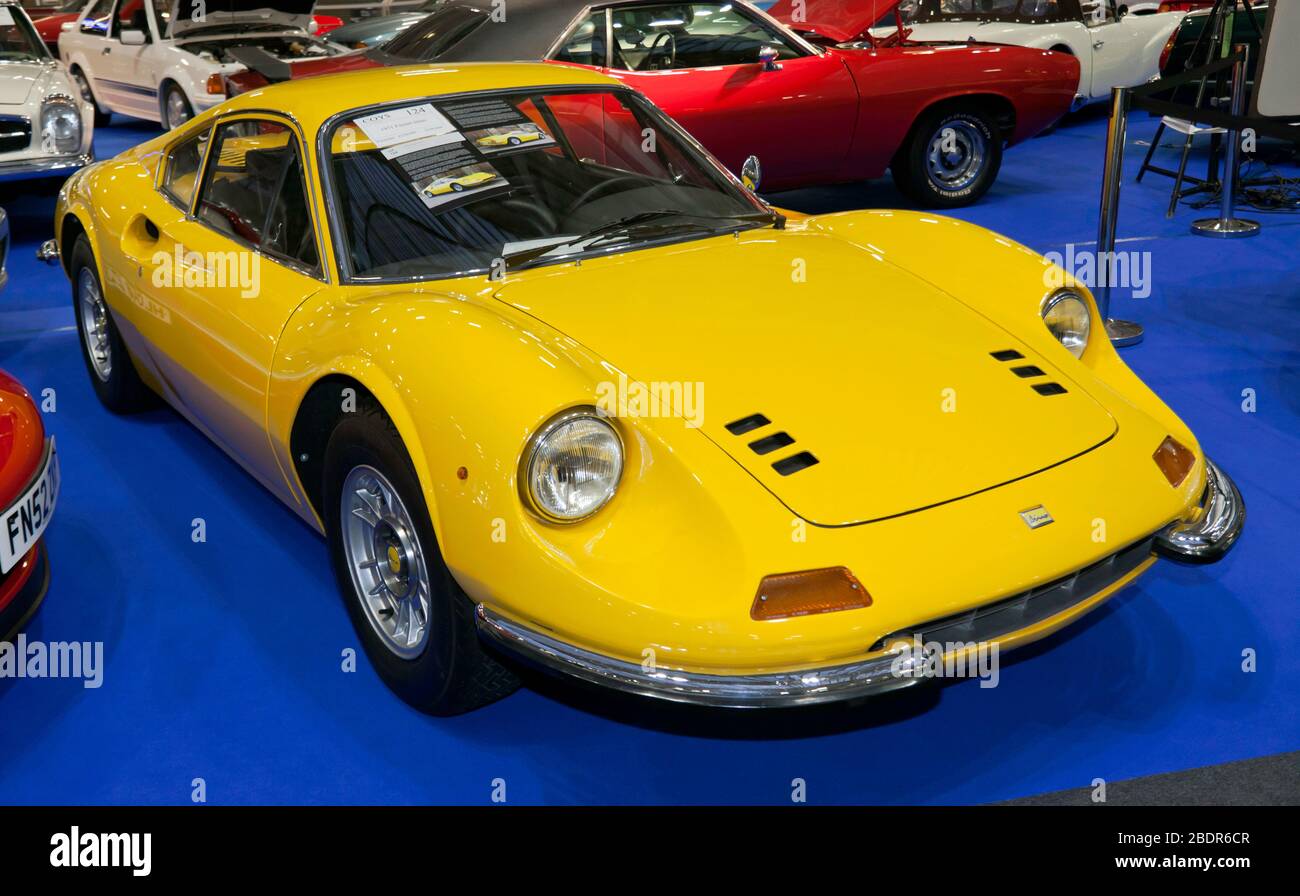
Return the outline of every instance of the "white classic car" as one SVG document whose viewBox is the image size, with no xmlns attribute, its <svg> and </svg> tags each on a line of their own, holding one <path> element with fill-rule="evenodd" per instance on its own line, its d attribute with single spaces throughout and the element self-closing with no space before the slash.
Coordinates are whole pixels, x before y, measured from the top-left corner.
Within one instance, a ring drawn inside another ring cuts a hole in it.
<svg viewBox="0 0 1300 896">
<path fill-rule="evenodd" d="M 69 174 L 92 160 L 93 117 L 91 107 L 83 101 L 63 65 L 53 58 L 35 30 L 26 12 L 16 3 L 0 0 L 0 181 L 4 181 Z"/>
<path fill-rule="evenodd" d="M 968 39 L 1067 52 L 1078 58 L 1082 70 L 1076 106 L 1109 98 L 1113 87 L 1141 85 L 1158 75 L 1160 53 L 1185 12 L 1151 13 L 1145 4 L 1141 14 L 1130 14 L 1128 6 L 1115 0 L 902 0 L 898 10 L 910 32 L 908 40 L 925 43 Z M 882 36 L 894 32 L 894 27 L 871 28 L 871 34 Z M 808 16 L 811 21 L 817 0 L 807 0 Z"/>
<path fill-rule="evenodd" d="M 223 76 L 245 69 L 236 58 L 242 50 L 254 50 L 283 61 L 330 56 L 345 52 L 345 48 L 310 34 L 313 0 L 91 0 L 75 24 L 67 26 L 59 38 L 59 52 L 86 99 L 94 103 L 101 123 L 113 112 L 157 122 L 170 129 L 226 99 Z"/>
</svg>

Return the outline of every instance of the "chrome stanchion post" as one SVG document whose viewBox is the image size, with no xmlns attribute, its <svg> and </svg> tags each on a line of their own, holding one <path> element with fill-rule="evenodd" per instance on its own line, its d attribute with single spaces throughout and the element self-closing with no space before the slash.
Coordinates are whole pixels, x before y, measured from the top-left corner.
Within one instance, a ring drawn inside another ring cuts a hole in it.
<svg viewBox="0 0 1300 896">
<path fill-rule="evenodd" d="M 1126 136 L 1129 99 L 1129 88 L 1120 87 L 1112 89 L 1112 101 L 1108 126 L 1099 221 L 1097 270 L 1099 287 L 1094 291 L 1109 340 L 1117 347 L 1134 345 L 1143 339 L 1143 330 L 1141 325 L 1131 321 L 1112 319 L 1109 314 L 1112 264 L 1120 194 L 1121 173 Z"/>
<path fill-rule="evenodd" d="M 1191 226 L 1192 232 L 1198 235 L 1222 238 L 1237 238 L 1257 235 L 1260 231 L 1259 223 L 1252 220 L 1235 218 L 1235 196 L 1238 180 L 1240 133 L 1236 127 L 1228 130 L 1225 139 L 1224 172 L 1221 182 L 1221 207 L 1219 217 L 1195 220 Z M 1244 114 L 1246 73 L 1249 59 L 1249 48 L 1245 45 L 1237 45 L 1234 49 L 1237 55 L 1232 68 L 1230 114 L 1235 118 L 1239 118 Z"/>
</svg>

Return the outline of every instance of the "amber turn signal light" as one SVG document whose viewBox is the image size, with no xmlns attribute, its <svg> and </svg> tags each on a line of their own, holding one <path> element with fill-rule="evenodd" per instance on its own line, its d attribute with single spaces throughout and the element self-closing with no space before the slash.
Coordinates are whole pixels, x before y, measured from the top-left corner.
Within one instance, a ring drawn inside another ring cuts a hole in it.
<svg viewBox="0 0 1300 896">
<path fill-rule="evenodd" d="M 207 80 L 206 85 L 206 90 L 208 94 L 217 95 L 225 95 L 226 91 L 223 76 L 220 74 L 211 74 Z"/>
<path fill-rule="evenodd" d="M 1172 486 L 1177 488 L 1185 479 L 1195 464 L 1195 456 L 1193 452 L 1171 437 L 1167 436 L 1153 454 L 1153 458 L 1156 464 Z"/>
<path fill-rule="evenodd" d="M 845 566 L 770 575 L 762 580 L 751 609 L 751 617 L 756 620 L 765 621 L 867 607 L 872 603 L 871 595 Z"/>
</svg>

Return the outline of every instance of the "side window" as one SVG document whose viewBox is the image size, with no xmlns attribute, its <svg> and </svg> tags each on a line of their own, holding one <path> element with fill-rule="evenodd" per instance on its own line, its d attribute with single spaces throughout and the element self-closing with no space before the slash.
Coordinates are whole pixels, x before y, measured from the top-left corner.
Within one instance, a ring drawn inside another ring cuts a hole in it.
<svg viewBox="0 0 1300 896">
<path fill-rule="evenodd" d="M 112 29 L 109 36 L 120 38 L 122 32 L 128 30 L 141 31 L 147 38 L 150 36 L 145 0 L 122 0 L 112 18 Z"/>
<path fill-rule="evenodd" d="M 212 228 L 273 257 L 315 270 L 320 266 L 314 231 L 306 196 L 302 164 L 294 135 L 286 126 L 268 121 L 242 120 L 217 127 L 198 203 L 197 217 Z"/>
<path fill-rule="evenodd" d="M 85 13 L 80 24 L 81 33 L 104 36 L 108 34 L 114 4 L 114 0 L 97 0 Z"/>
<path fill-rule="evenodd" d="M 204 153 L 210 132 L 205 131 L 181 143 L 171 150 L 167 158 L 163 184 L 163 191 L 187 211 L 190 206 L 198 179 Z"/>
<path fill-rule="evenodd" d="M 553 58 L 557 61 L 596 67 L 605 67 L 607 52 L 606 42 L 607 12 L 603 10 L 594 12 L 581 22 L 555 54 Z"/>
<path fill-rule="evenodd" d="M 776 48 L 779 59 L 792 59 L 805 54 L 785 35 L 765 22 L 751 18 L 734 4 L 714 2 L 625 7 L 611 11 L 614 38 L 613 63 L 615 68 L 631 71 L 649 71 L 750 64 L 759 64 L 759 51 L 765 47 Z"/>
</svg>

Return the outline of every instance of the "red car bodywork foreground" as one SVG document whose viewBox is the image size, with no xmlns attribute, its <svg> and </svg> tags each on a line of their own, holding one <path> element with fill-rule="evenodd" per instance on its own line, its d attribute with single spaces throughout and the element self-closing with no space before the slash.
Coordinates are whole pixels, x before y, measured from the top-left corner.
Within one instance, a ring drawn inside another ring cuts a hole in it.
<svg viewBox="0 0 1300 896">
<path fill-rule="evenodd" d="M 866 48 L 819 47 L 818 54 L 783 61 L 778 71 L 765 71 L 759 63 L 657 71 L 630 71 L 596 67 L 642 92 L 693 135 L 733 172 L 739 172 L 748 156 L 755 153 L 762 160 L 764 192 L 879 177 L 886 171 L 924 112 L 944 103 L 982 103 L 992 111 L 1008 146 L 1043 132 L 1069 111 L 1077 92 L 1080 66 L 1071 55 L 1020 47 L 978 43 L 935 46 L 885 41 Z M 362 51 L 341 56 L 289 64 L 290 77 L 298 78 L 377 67 L 386 63 L 379 51 Z M 232 95 L 268 85 L 267 77 L 250 70 L 227 77 L 227 89 Z"/>
<path fill-rule="evenodd" d="M 7 521 L 21 496 L 25 494 L 42 467 L 46 454 L 45 430 L 39 411 L 24 387 L 4 371 L 0 371 L 0 521 Z M 8 572 L 0 571 L 0 640 L 8 640 L 35 612 L 45 595 L 50 578 L 43 537 Z M 0 538 L 9 538 L 6 527 L 0 525 Z"/>
</svg>

